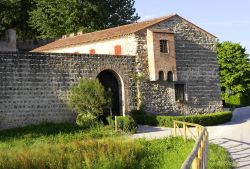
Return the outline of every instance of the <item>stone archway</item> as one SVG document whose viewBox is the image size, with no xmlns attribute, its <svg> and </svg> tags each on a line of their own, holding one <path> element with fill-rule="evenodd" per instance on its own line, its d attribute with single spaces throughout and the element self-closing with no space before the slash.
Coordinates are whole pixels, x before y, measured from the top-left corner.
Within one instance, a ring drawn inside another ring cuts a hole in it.
<svg viewBox="0 0 250 169">
<path fill-rule="evenodd" d="M 103 85 L 106 91 L 110 89 L 112 94 L 112 98 L 111 96 L 112 102 L 112 115 L 123 115 L 123 94 L 122 89 L 123 91 L 123 85 L 122 80 L 118 74 L 115 71 L 107 69 L 102 71 L 97 75 L 97 77 L 102 85 Z"/>
</svg>

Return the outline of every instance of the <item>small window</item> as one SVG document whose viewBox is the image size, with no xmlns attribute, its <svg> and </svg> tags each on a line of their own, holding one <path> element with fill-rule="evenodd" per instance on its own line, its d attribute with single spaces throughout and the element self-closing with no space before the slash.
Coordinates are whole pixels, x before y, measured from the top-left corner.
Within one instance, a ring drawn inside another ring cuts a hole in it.
<svg viewBox="0 0 250 169">
<path fill-rule="evenodd" d="M 160 52 L 163 53 L 169 53 L 168 45 L 168 41 L 166 40 L 160 40 Z"/>
<path fill-rule="evenodd" d="M 173 80 L 173 75 L 172 71 L 169 71 L 167 75 L 167 80 L 168 82 L 172 82 Z"/>
<path fill-rule="evenodd" d="M 115 53 L 115 55 L 121 55 L 121 45 L 118 45 L 114 47 Z"/>
<path fill-rule="evenodd" d="M 175 100 L 178 101 L 184 101 L 185 97 L 184 99 L 184 84 L 175 84 Z"/>
<path fill-rule="evenodd" d="M 159 81 L 164 81 L 164 73 L 165 72 L 161 71 L 159 73 Z"/>
<path fill-rule="evenodd" d="M 95 49 L 90 49 L 89 52 L 89 54 L 94 55 L 95 53 Z"/>
</svg>

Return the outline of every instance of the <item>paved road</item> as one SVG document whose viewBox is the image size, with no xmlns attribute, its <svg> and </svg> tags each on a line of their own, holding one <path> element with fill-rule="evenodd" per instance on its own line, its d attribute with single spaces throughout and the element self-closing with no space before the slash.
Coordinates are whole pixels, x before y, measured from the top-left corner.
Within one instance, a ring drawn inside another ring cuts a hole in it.
<svg viewBox="0 0 250 169">
<path fill-rule="evenodd" d="M 214 143 L 218 144 L 226 148 L 229 152 L 234 161 L 237 163 L 237 168 L 242 169 L 250 169 L 250 107 L 246 107 L 237 109 L 233 112 L 233 117 L 232 121 L 225 124 L 211 127 L 207 127 L 209 132 L 209 140 Z M 140 126 L 137 133 L 132 136 L 135 138 L 148 138 L 148 139 L 165 137 L 171 135 L 171 128 L 156 127 L 146 126 Z"/>
</svg>

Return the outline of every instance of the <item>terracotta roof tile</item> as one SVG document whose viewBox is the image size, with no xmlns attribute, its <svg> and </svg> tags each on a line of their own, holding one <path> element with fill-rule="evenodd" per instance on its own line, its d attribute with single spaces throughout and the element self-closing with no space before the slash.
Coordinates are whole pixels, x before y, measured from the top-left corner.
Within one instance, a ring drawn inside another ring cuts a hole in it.
<svg viewBox="0 0 250 169">
<path fill-rule="evenodd" d="M 46 45 L 40 47 L 33 50 L 33 52 L 38 52 L 45 51 L 53 49 L 58 48 L 75 45 L 90 42 L 108 39 L 110 39 L 134 33 L 138 31 L 146 28 L 160 22 L 169 18 L 175 15 L 176 14 L 172 15 L 171 15 L 158 18 L 141 22 L 130 24 L 125 25 L 107 29 L 102 30 L 83 34 L 81 35 L 74 36 L 72 37 L 62 38 Z"/>
<path fill-rule="evenodd" d="M 158 23 L 166 20 L 169 19 L 174 16 L 178 16 L 177 14 L 173 14 L 173 15 L 166 16 L 141 22 L 130 24 L 125 25 L 107 29 L 102 30 L 83 34 L 74 36 L 72 37 L 62 38 L 53 42 L 35 49 L 31 52 L 40 52 L 47 51 L 58 48 L 67 47 L 76 45 L 86 43 L 103 40 L 108 39 L 110 39 L 122 36 L 131 34 L 147 28 Z"/>
</svg>

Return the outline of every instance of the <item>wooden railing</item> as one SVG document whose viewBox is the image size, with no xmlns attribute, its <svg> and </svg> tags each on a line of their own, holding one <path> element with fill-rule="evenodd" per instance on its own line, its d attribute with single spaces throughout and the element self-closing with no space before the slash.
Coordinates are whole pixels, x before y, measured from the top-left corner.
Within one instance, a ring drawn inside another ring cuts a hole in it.
<svg viewBox="0 0 250 169">
<path fill-rule="evenodd" d="M 178 121 L 174 121 L 173 123 L 174 127 L 173 130 L 174 136 L 181 135 L 183 138 L 185 142 L 189 136 L 189 138 L 193 138 L 196 142 L 194 147 L 192 151 L 188 157 L 182 165 L 181 169 L 190 169 L 192 166 L 192 169 L 205 169 L 207 168 L 208 148 L 208 132 L 206 128 L 200 125 L 186 122 Z"/>
</svg>

